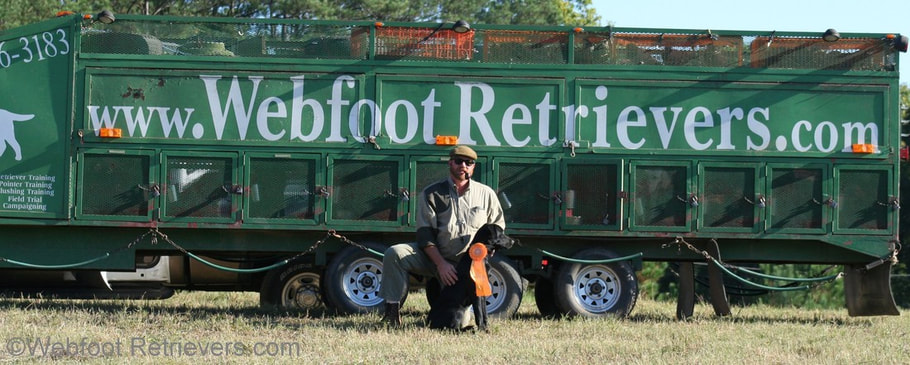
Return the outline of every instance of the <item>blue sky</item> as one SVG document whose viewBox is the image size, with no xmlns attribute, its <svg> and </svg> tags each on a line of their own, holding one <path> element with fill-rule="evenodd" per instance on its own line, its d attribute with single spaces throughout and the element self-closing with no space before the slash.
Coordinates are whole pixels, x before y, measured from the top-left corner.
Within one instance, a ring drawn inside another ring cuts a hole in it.
<svg viewBox="0 0 910 365">
<path fill-rule="evenodd" d="M 761 1 L 717 0 L 712 1 L 702 0 L 593 0 L 593 6 L 601 17 L 603 25 L 610 24 L 619 27 L 708 29 L 717 30 L 796 31 L 815 31 L 822 32 L 831 27 L 842 33 L 898 33 L 910 36 L 910 0 L 893 0 L 880 2 L 832 0 L 827 1 L 809 0 L 765 0 Z M 901 72 L 900 83 L 905 84 L 910 83 L 910 53 L 901 53 L 899 65 Z"/>
</svg>

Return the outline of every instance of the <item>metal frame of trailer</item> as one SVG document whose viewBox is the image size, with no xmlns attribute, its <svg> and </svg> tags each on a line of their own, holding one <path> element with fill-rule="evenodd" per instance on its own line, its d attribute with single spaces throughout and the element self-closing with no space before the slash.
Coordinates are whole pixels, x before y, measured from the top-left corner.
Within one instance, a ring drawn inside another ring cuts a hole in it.
<svg viewBox="0 0 910 365">
<path fill-rule="evenodd" d="M 896 314 L 889 283 L 890 269 L 897 252 L 900 136 L 897 57 L 907 49 L 907 37 L 896 34 L 840 34 L 832 32 L 722 31 L 601 27 L 552 27 L 403 23 L 121 16 L 109 23 L 96 16 L 68 15 L 0 33 L 0 210 L 0 266 L 9 269 L 134 271 L 138 256 L 168 256 L 175 286 L 262 291 L 264 303 L 303 307 L 323 300 L 345 312 L 370 311 L 380 305 L 381 260 L 372 254 L 391 244 L 413 240 L 415 201 L 422 187 L 444 176 L 448 149 L 455 144 L 471 145 L 480 155 L 475 179 L 495 188 L 505 209 L 508 229 L 523 245 L 498 254 L 491 274 L 500 285 L 490 309 L 509 316 L 517 307 L 526 280 L 535 280 L 542 311 L 593 316 L 629 314 L 637 296 L 636 261 L 682 261 L 682 288 L 692 287 L 691 264 L 708 258 L 731 262 L 844 264 L 848 309 L 852 315 Z M 691 314 L 691 288 L 681 292 L 681 315 Z M 229 268 L 229 275 L 201 284 L 213 268 Z M 714 302 L 721 314 L 726 298 Z"/>
</svg>

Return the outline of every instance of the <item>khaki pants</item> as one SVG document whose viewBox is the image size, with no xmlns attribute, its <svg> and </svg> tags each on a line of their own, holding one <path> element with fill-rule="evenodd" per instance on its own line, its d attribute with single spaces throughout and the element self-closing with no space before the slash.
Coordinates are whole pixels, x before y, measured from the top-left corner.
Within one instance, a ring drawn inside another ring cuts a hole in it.
<svg viewBox="0 0 910 365">
<path fill-rule="evenodd" d="M 382 280 L 379 295 L 387 302 L 395 302 L 400 303 L 407 293 L 409 280 L 409 273 L 431 277 L 437 277 L 436 266 L 420 248 L 413 242 L 393 245 L 384 252 Z M 472 307 L 468 306 L 460 315 L 461 329 L 473 326 L 474 317 Z"/>
<path fill-rule="evenodd" d="M 385 299 L 386 302 L 400 302 L 405 296 L 408 289 L 409 273 L 426 276 L 437 277 L 437 271 L 435 265 L 422 250 L 418 247 L 416 242 L 396 244 L 390 247 L 385 251 L 383 259 L 383 267 L 382 280 L 379 292 L 379 296 Z"/>
</svg>

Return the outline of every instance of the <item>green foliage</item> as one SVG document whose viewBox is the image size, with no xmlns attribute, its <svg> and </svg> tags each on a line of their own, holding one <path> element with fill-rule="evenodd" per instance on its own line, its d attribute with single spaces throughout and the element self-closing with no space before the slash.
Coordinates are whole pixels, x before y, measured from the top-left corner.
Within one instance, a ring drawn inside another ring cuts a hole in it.
<svg viewBox="0 0 910 365">
<path fill-rule="evenodd" d="M 678 274 L 672 269 L 670 264 L 663 262 L 643 262 L 642 269 L 638 274 L 640 297 L 661 301 L 675 301 L 678 295 Z"/>
<path fill-rule="evenodd" d="M 810 309 L 838 309 L 845 307 L 844 290 L 842 280 L 816 285 L 807 290 L 789 291 L 771 291 L 758 289 L 725 275 L 725 286 L 729 302 L 734 305 L 746 305 L 763 304 L 776 307 L 790 307 Z M 646 262 L 639 273 L 640 293 L 641 297 L 659 301 L 676 301 L 678 296 L 678 273 L 675 263 Z M 813 278 L 831 275 L 841 268 L 821 265 L 793 264 L 787 265 L 775 265 L 764 264 L 749 269 L 768 275 L 789 278 Z M 707 265 L 695 265 L 696 283 L 696 299 L 701 302 L 708 302 L 710 298 L 707 275 Z M 782 287 L 794 283 L 783 281 L 774 281 L 752 277 L 744 274 L 740 276 L 757 284 L 775 287 Z M 800 286 L 806 283 L 795 283 Z"/>
<path fill-rule="evenodd" d="M 544 25 L 598 25 L 600 18 L 591 7 L 591 0 L 557 1 L 541 1 L 503 0 L 499 1 L 479 2 L 486 3 L 474 17 L 479 23 L 496 24 L 521 24 Z"/>
<path fill-rule="evenodd" d="M 845 307 L 844 285 L 842 280 L 835 280 L 834 282 L 824 283 L 814 286 L 809 290 L 787 291 L 771 291 L 765 296 L 759 298 L 759 302 L 778 307 L 784 307 L 789 306 L 807 309 L 836 309 Z M 835 273 L 842 268 L 820 265 L 793 264 L 795 265 L 761 265 L 762 273 L 781 277 L 796 278 L 813 278 L 827 276 Z M 756 281 L 764 285 L 780 287 L 791 283 L 784 282 Z M 806 285 L 806 283 L 795 283 L 799 285 Z"/>
<path fill-rule="evenodd" d="M 261 8 L 261 15 L 267 18 L 292 19 L 334 19 L 341 18 L 337 13 L 343 11 L 340 7 L 335 5 L 336 2 L 320 0 L 277 0 L 270 1 Z"/>
<path fill-rule="evenodd" d="M 562 13 L 565 20 L 566 20 L 565 25 L 581 25 L 596 26 L 601 24 L 601 17 L 596 13 L 595 9 L 591 8 L 592 4 L 592 0 L 575 0 L 573 1 L 565 1 L 561 2 L 562 6 Z"/>
<path fill-rule="evenodd" d="M 81 14 L 95 14 L 105 8 L 117 14 L 244 17 L 296 19 L 405 21 L 445 21 L 464 20 L 470 23 L 583 26 L 599 25 L 601 18 L 592 7 L 591 0 L 415 0 L 254 0 L 240 1 L 214 0 L 98 0 L 94 1 L 56 0 L 0 0 L 0 30 L 37 22 L 54 16 L 59 11 L 71 11 Z"/>
<path fill-rule="evenodd" d="M 41 0 L 26 1 L 18 0 L 0 0 L 0 30 L 12 28 L 48 19 L 54 17 L 58 11 L 72 11 L 78 13 L 86 13 L 93 14 L 92 5 L 84 1 L 81 2 L 77 1 Z"/>
</svg>

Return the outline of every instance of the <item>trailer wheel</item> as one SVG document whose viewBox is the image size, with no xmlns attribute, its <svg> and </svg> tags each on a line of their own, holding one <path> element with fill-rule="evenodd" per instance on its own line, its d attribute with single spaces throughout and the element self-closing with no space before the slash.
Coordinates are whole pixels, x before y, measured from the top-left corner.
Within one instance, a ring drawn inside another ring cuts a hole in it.
<svg viewBox="0 0 910 365">
<path fill-rule="evenodd" d="M 636 277 L 631 265 L 627 262 L 620 262 L 600 264 L 587 264 L 567 262 L 562 265 L 556 278 L 554 284 L 557 305 L 562 314 L 573 316 L 591 317 L 593 318 L 611 316 L 623 318 L 630 314 L 636 302 L 639 289 Z M 587 260 L 607 259 L 617 257 L 617 255 L 607 250 L 597 248 L 583 250 L 574 255 L 575 258 Z"/>
<path fill-rule="evenodd" d="M 381 284 L 383 268 L 382 258 L 374 254 L 356 247 L 350 246 L 337 253 L 329 263 L 323 282 L 327 303 L 341 313 L 352 314 L 378 312 L 383 309 L 384 299 L 379 296 L 379 289 Z M 379 252 L 383 252 L 385 247 L 376 243 L 364 242 L 364 246 Z"/>
<path fill-rule="evenodd" d="M 269 271 L 264 278 L 260 290 L 260 306 L 268 308 L 276 308 L 288 310 L 311 310 L 324 307 L 323 294 L 320 285 L 320 277 L 310 263 L 291 263 L 287 265 Z"/>
<path fill-rule="evenodd" d="M 511 261 L 504 254 L 496 253 L 489 259 L 490 267 L 488 275 L 492 290 L 492 294 L 487 300 L 487 309 L 488 313 L 491 318 L 510 318 L 516 314 L 519 308 L 523 297 L 523 292 L 526 286 L 524 281 Z"/>
<path fill-rule="evenodd" d="M 510 318 L 517 312 L 522 300 L 524 287 L 522 279 L 509 259 L 503 255 L 496 253 L 489 260 L 489 266 L 488 277 L 492 291 L 492 295 L 487 298 L 487 313 L 490 318 Z M 440 293 L 441 284 L 435 277 L 428 280 L 426 286 L 426 293 L 428 302 L 433 303 Z"/>
<path fill-rule="evenodd" d="M 555 295 L 554 282 L 550 279 L 541 277 L 536 280 L 534 286 L 535 301 L 538 309 L 542 316 L 547 317 L 554 317 L 560 314 L 556 301 Z"/>
</svg>

